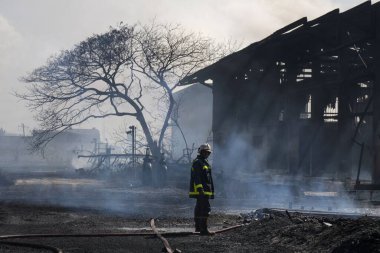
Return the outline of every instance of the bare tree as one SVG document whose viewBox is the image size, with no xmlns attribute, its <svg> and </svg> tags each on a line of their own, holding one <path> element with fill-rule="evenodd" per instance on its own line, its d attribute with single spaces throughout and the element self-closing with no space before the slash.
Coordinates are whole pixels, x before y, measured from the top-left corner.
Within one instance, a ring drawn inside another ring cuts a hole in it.
<svg viewBox="0 0 380 253">
<path fill-rule="evenodd" d="M 22 80 L 31 84 L 25 94 L 16 94 L 27 102 L 30 109 L 35 112 L 36 118 L 40 123 L 40 130 L 34 133 L 33 150 L 44 148 L 49 141 L 63 131 L 90 119 L 103 118 L 113 116 L 126 116 L 135 117 L 142 129 L 148 145 L 154 155 L 158 156 L 162 147 L 166 129 L 173 109 L 174 101 L 172 93 L 180 80 L 206 64 L 210 63 L 219 57 L 218 50 L 209 39 L 205 39 L 192 33 L 186 33 L 180 26 L 160 25 L 153 23 L 149 26 L 135 26 L 121 25 L 116 28 L 112 28 L 106 33 L 92 36 L 76 45 L 70 50 L 63 51 L 59 54 L 50 58 L 45 65 L 36 69 Z M 147 110 L 142 102 L 145 87 L 161 90 L 167 103 L 168 108 L 164 118 L 157 142 L 154 141 L 154 135 L 146 117 Z"/>
<path fill-rule="evenodd" d="M 152 24 L 143 26 L 137 40 L 141 48 L 141 52 L 138 56 L 134 57 L 134 70 L 142 74 L 153 82 L 153 88 L 158 87 L 162 89 L 163 96 L 161 98 L 166 101 L 167 107 L 164 114 L 164 121 L 159 133 L 158 145 L 161 150 L 165 135 L 175 105 L 175 101 L 173 97 L 173 91 L 179 85 L 179 81 L 192 73 L 196 70 L 202 68 L 220 58 L 224 52 L 220 45 L 215 45 L 211 39 L 203 37 L 199 34 L 186 32 L 180 25 L 161 25 L 153 22 Z"/>
</svg>

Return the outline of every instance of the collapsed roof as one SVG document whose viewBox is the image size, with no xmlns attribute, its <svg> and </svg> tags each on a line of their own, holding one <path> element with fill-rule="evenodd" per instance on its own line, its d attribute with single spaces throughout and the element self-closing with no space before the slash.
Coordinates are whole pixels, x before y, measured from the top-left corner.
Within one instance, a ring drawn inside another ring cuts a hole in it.
<svg viewBox="0 0 380 253">
<path fill-rule="evenodd" d="M 350 46 L 354 46 L 358 43 L 374 39 L 376 35 L 375 26 L 376 21 L 374 13 L 377 10 L 380 3 L 371 4 L 371 1 L 367 1 L 355 7 L 342 13 L 337 9 L 313 20 L 309 21 L 304 17 L 280 29 L 264 39 L 254 43 L 239 51 L 235 52 L 181 80 L 181 85 L 185 85 L 193 83 L 201 83 L 209 86 L 207 80 L 213 80 L 223 78 L 227 78 L 241 71 L 244 71 L 251 64 L 253 60 L 258 61 L 263 58 L 266 61 L 273 59 L 279 61 L 291 58 L 304 62 L 310 59 L 327 55 L 331 55 L 331 53 Z"/>
</svg>

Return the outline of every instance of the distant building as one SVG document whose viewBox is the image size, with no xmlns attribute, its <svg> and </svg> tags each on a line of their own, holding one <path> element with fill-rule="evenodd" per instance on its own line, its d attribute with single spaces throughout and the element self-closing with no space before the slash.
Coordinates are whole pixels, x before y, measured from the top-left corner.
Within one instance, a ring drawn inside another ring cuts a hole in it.
<svg viewBox="0 0 380 253">
<path fill-rule="evenodd" d="M 190 85 L 181 90 L 174 93 L 174 97 L 178 105 L 172 116 L 172 153 L 174 159 L 180 159 L 186 152 L 185 150 L 186 146 L 183 137 L 179 129 L 173 121 L 177 121 L 187 141 L 188 148 L 192 148 L 193 144 L 196 149 L 201 143 L 208 141 L 212 141 L 211 137 L 212 123 L 212 90 L 204 85 L 195 85 Z M 193 159 L 196 154 L 193 153 Z"/>
<path fill-rule="evenodd" d="M 78 153 L 86 151 L 90 152 L 94 150 L 95 145 L 100 141 L 100 132 L 96 129 L 70 129 L 57 136 L 47 146 L 43 155 L 39 152 L 31 153 L 28 143 L 31 141 L 32 136 L 25 136 L 0 135 L 0 169 L 47 168 L 51 169 L 52 168 L 72 168 L 72 160 L 77 157 Z"/>
</svg>

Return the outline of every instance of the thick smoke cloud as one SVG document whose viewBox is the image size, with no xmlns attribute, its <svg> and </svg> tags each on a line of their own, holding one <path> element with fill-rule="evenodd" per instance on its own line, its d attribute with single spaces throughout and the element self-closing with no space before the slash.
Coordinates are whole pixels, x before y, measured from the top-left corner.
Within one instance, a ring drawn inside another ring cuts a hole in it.
<svg viewBox="0 0 380 253">
<path fill-rule="evenodd" d="M 245 134 L 235 131 L 226 141 L 222 148 L 215 147 L 217 154 L 214 158 L 217 192 L 226 206 L 232 206 L 237 209 L 268 207 L 279 208 L 303 209 L 308 210 L 321 211 L 361 212 L 366 211 L 359 208 L 354 200 L 355 196 L 347 191 L 347 186 L 344 182 L 336 180 L 331 174 L 321 175 L 318 177 L 308 177 L 301 171 L 294 173 L 289 173 L 287 163 L 277 164 L 276 169 L 268 169 L 268 156 L 272 160 L 278 160 L 282 153 L 271 154 L 271 146 L 277 146 L 276 141 L 269 143 L 265 143 L 258 148 L 254 148 L 251 143 L 252 137 L 249 133 Z"/>
</svg>

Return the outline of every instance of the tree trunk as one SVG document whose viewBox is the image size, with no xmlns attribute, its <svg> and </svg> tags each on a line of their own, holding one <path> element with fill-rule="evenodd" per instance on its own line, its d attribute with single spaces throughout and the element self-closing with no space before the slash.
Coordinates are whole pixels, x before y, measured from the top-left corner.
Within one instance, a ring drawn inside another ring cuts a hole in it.
<svg viewBox="0 0 380 253">
<path fill-rule="evenodd" d="M 154 142 L 153 138 L 148 126 L 142 113 L 143 112 L 138 112 L 136 118 L 138 120 L 146 138 L 148 146 L 150 149 L 155 159 L 159 159 L 160 155 L 160 149 L 156 142 Z"/>
<path fill-rule="evenodd" d="M 174 99 L 171 91 L 169 88 L 168 92 L 169 100 L 169 105 L 168 110 L 166 115 L 165 120 L 162 127 L 159 139 L 158 146 L 161 150 L 162 149 L 165 133 L 169 124 L 169 121 L 171 117 L 174 106 Z"/>
</svg>

